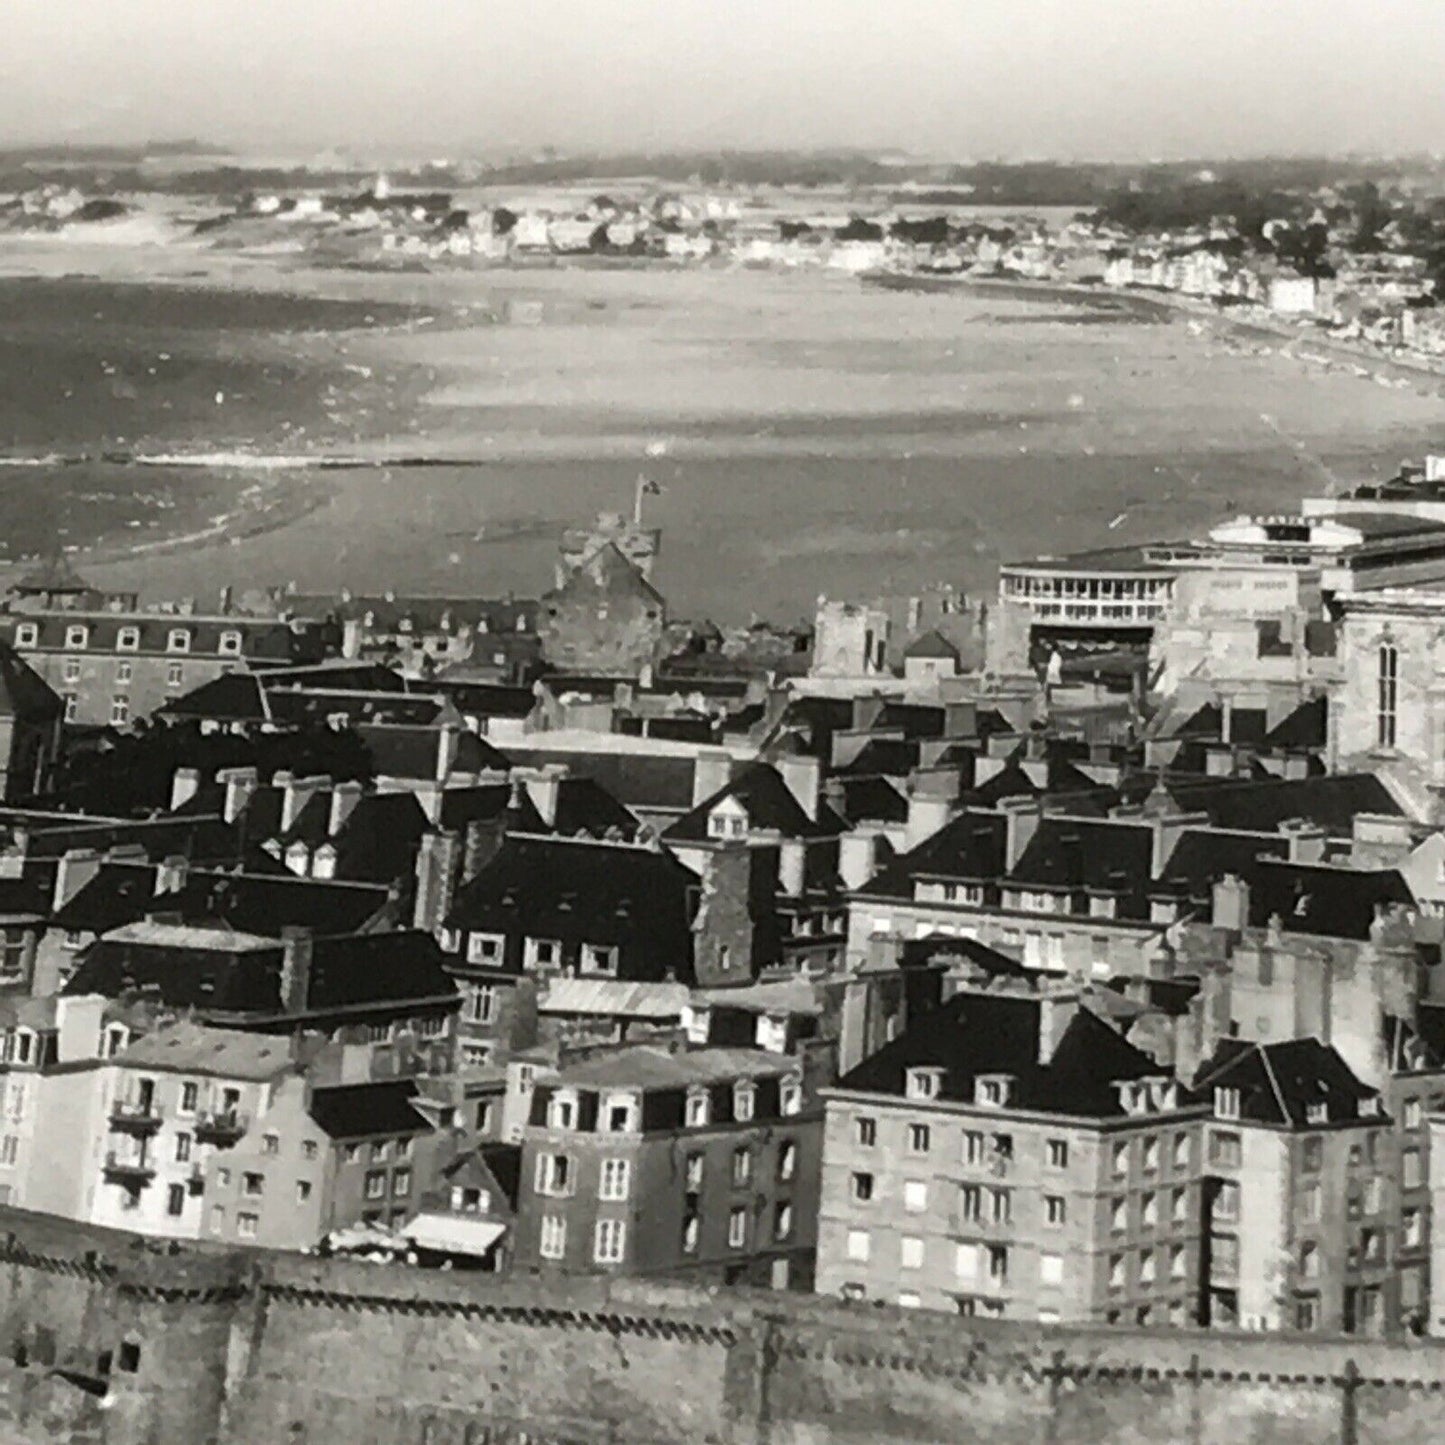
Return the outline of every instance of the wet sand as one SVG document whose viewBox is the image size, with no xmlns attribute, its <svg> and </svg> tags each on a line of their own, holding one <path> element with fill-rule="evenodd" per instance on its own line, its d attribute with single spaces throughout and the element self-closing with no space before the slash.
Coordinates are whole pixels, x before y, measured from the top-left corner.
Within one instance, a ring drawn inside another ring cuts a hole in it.
<svg viewBox="0 0 1445 1445">
<path fill-rule="evenodd" d="M 149 259 L 151 288 L 187 285 L 299 296 L 400 307 L 397 323 L 319 331 L 298 366 L 367 368 L 365 388 L 344 402 L 332 446 L 384 456 L 419 451 L 476 465 L 331 474 L 322 505 L 261 536 L 86 569 L 158 593 L 213 590 L 223 582 L 535 592 L 547 584 L 560 527 L 603 507 L 627 508 L 639 470 L 664 483 L 648 514 L 665 532 L 657 579 L 678 612 L 738 619 L 754 610 L 788 618 L 809 612 L 818 593 L 855 594 L 946 579 L 985 589 L 999 558 L 1191 532 L 1245 508 L 1281 509 L 1335 478 L 1377 476 L 1434 445 L 1445 410 L 1428 381 L 1404 390 L 1222 345 L 1178 319 L 1079 318 L 1054 295 L 884 292 L 842 276 L 729 269 L 454 271 L 432 275 L 312 270 L 282 259 L 251 261 L 163 251 Z M 136 278 L 137 266 L 113 256 L 91 259 L 96 275 Z"/>
</svg>

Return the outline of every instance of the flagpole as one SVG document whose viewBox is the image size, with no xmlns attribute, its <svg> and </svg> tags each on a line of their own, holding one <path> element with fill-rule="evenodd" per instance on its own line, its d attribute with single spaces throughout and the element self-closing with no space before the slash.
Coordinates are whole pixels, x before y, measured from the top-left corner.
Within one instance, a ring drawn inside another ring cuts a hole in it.
<svg viewBox="0 0 1445 1445">
<path fill-rule="evenodd" d="M 646 484 L 645 474 L 639 473 L 635 486 L 634 507 L 633 521 L 634 525 L 640 527 L 642 522 L 643 495 Z"/>
</svg>

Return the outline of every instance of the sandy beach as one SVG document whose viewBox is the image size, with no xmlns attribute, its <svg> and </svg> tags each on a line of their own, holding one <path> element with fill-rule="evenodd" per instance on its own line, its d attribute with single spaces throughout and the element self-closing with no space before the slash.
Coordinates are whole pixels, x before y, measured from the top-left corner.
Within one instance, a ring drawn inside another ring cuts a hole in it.
<svg viewBox="0 0 1445 1445">
<path fill-rule="evenodd" d="M 1401 389 L 1192 333 L 1185 319 L 1088 318 L 1060 297 L 972 291 L 920 295 L 871 289 L 848 277 L 729 268 L 470 270 L 401 273 L 309 268 L 292 257 L 243 258 L 192 248 L 58 248 L 0 246 L 0 271 L 142 286 L 159 297 L 198 289 L 256 297 L 269 317 L 321 301 L 388 309 L 290 330 L 284 347 L 298 378 L 326 376 L 331 424 L 306 440 L 307 449 L 457 459 L 458 466 L 328 473 L 324 488 L 254 535 L 92 566 L 97 578 L 161 593 L 213 590 L 225 581 L 534 592 L 547 584 L 558 530 L 601 507 L 626 507 L 640 469 L 665 485 L 649 516 L 666 531 L 658 578 L 678 612 L 733 617 L 741 596 L 762 613 L 803 615 L 820 592 L 857 594 L 945 579 L 985 588 L 1000 557 L 1189 532 L 1237 509 L 1287 507 L 1301 491 L 1383 472 L 1431 446 L 1445 411 L 1429 380 Z M 295 440 L 277 424 L 249 439 L 254 450 L 286 450 Z M 245 348 L 276 338 L 243 336 Z"/>
</svg>

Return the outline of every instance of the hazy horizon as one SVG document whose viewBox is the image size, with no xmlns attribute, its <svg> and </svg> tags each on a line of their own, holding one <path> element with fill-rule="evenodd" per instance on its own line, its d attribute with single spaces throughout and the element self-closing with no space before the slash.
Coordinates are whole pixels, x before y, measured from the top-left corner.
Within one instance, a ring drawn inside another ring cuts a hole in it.
<svg viewBox="0 0 1445 1445">
<path fill-rule="evenodd" d="M 1176 159 L 1282 155 L 1427 154 L 1445 132 L 1445 95 L 1434 82 L 1445 53 L 1445 13 L 1435 0 L 1277 0 L 1039 0 L 1022 7 L 993 0 L 893 0 L 731 0 L 533 0 L 525 6 L 458 0 L 211 0 L 203 7 L 177 7 L 172 0 L 12 0 L 0 68 L 0 144 L 129 144 L 191 136 L 246 154 L 305 155 L 329 150 L 405 154 L 614 151 L 897 149 L 927 158 Z"/>
</svg>

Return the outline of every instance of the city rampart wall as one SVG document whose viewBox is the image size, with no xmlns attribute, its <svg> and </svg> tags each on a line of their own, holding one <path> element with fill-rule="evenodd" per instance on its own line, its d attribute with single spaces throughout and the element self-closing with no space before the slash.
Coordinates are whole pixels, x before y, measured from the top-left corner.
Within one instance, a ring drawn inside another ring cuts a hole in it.
<svg viewBox="0 0 1445 1445">
<path fill-rule="evenodd" d="M 273 1255 L 166 1247 L 13 1211 L 0 1211 L 0 1445 L 59 1441 L 99 1445 L 564 1445 L 862 1445 L 866 1442 L 1091 1445 L 1370 1445 L 1428 1439 L 1445 1430 L 1445 1349 L 1430 1343 L 1042 1327 L 761 1293 L 709 1292 L 611 1279 L 563 1285 Z"/>
</svg>

